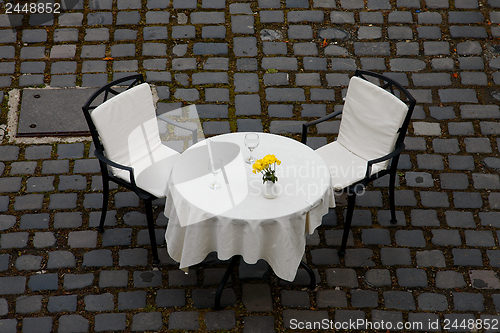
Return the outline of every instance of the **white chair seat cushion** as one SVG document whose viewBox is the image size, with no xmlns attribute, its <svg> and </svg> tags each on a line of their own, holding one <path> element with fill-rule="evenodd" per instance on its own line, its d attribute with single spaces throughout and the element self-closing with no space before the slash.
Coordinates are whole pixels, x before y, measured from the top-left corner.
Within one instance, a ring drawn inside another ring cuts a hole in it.
<svg viewBox="0 0 500 333">
<path fill-rule="evenodd" d="M 150 161 L 143 160 L 137 161 L 132 165 L 133 166 L 136 185 L 140 188 L 158 197 L 163 197 L 166 195 L 167 183 L 173 166 L 176 160 L 181 155 L 164 145 L 161 145 L 150 154 Z M 129 171 L 121 170 L 115 173 L 115 176 L 130 182 L 129 175 Z"/>
<path fill-rule="evenodd" d="M 339 143 L 336 141 L 319 148 L 316 151 L 324 160 L 329 167 L 332 183 L 331 183 L 335 190 L 340 190 L 361 180 L 366 176 L 367 160 L 361 158 L 351 152 Z M 372 166 L 372 174 L 376 173 L 384 169 L 384 165 L 376 164 Z"/>
</svg>

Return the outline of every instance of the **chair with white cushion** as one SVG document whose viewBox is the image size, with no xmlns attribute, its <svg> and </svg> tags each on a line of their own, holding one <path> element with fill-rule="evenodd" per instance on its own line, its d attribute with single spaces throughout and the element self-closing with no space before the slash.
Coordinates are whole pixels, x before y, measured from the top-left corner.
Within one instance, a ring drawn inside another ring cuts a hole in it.
<svg viewBox="0 0 500 333">
<path fill-rule="evenodd" d="M 342 114 L 337 140 L 315 150 L 326 162 L 330 169 L 332 184 L 337 191 L 346 191 L 348 195 L 348 204 L 344 224 L 344 230 L 339 255 L 344 255 L 354 210 L 356 195 L 374 180 L 389 174 L 389 195 L 391 218 L 391 223 L 397 223 L 395 212 L 394 193 L 395 180 L 400 153 L 405 149 L 404 140 L 416 101 L 409 92 L 397 82 L 385 76 L 372 72 L 357 70 L 349 83 L 342 111 L 335 112 L 315 121 L 303 124 L 302 143 L 306 144 L 309 127 Z"/>
<path fill-rule="evenodd" d="M 92 136 L 95 147 L 95 155 L 99 161 L 102 175 L 103 187 L 103 201 L 101 218 L 98 230 L 104 233 L 104 224 L 107 211 L 109 192 L 109 181 L 112 181 L 136 193 L 144 202 L 148 229 L 154 264 L 159 264 L 156 242 L 153 216 L 152 201 L 165 196 L 170 171 L 179 153 L 161 143 L 151 88 L 140 73 L 119 79 L 109 83 L 92 95 L 82 108 Z M 115 86 L 126 84 L 126 88 L 123 92 Z"/>
</svg>

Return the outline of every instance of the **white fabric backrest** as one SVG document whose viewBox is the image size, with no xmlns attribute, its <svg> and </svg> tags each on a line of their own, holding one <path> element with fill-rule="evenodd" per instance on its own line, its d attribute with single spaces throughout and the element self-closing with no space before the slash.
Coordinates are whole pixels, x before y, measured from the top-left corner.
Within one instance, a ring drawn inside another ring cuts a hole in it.
<svg viewBox="0 0 500 333">
<path fill-rule="evenodd" d="M 343 109 L 341 122 L 337 142 L 356 155 L 366 160 L 370 160 L 384 156 L 394 150 L 395 145 L 398 134 L 397 132 L 404 120 L 408 109 L 407 105 L 398 98 L 389 92 L 361 78 L 354 76 L 350 81 Z"/>
<path fill-rule="evenodd" d="M 97 107 L 91 114 L 92 119 L 96 127 L 105 149 L 106 156 L 113 161 L 128 166 L 132 166 L 139 161 L 144 165 L 144 159 L 149 159 L 152 164 L 154 161 L 152 152 L 160 146 L 161 144 L 151 90 L 147 83 L 144 83 L 127 90 L 108 100 Z M 114 173 L 118 172 L 112 168 Z"/>
</svg>

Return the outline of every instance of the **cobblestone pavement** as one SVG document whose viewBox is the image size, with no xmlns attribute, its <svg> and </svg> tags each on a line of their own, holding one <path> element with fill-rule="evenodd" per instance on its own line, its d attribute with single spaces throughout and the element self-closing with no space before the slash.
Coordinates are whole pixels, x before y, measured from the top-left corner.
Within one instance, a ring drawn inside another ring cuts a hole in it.
<svg viewBox="0 0 500 333">
<path fill-rule="evenodd" d="M 392 76 L 409 89 L 418 101 L 400 165 L 396 198 L 398 226 L 388 225 L 387 179 L 376 182 L 357 203 L 352 234 L 345 258 L 337 257 L 345 198 L 338 198 L 339 206 L 325 216 L 323 225 L 309 238 L 305 256 L 320 278 L 316 291 L 307 290 L 307 274 L 300 269 L 294 284 L 282 282 L 269 272 L 265 263 L 239 266 L 223 296 L 224 311 L 212 311 L 214 292 L 225 266 L 210 255 L 205 264 L 193 267 L 192 274 L 184 275 L 167 255 L 164 244 L 160 246 L 161 268 L 153 269 L 142 206 L 135 194 L 114 187 L 107 230 L 102 236 L 95 229 L 100 213 L 102 193 L 98 167 L 90 142 L 22 143 L 7 132 L 0 146 L 0 332 L 47 332 L 209 330 L 256 332 L 291 331 L 303 327 L 298 325 L 329 319 L 339 324 L 358 319 L 388 323 L 424 324 L 427 331 L 442 330 L 426 324 L 439 320 L 453 331 L 473 331 L 473 324 L 493 325 L 500 317 L 500 249 L 499 108 L 500 56 L 500 0 L 268 0 L 232 2 L 223 0 L 77 0 L 54 16 L 0 15 L 0 78 L 1 124 L 7 124 L 8 94 L 14 88 L 49 85 L 53 87 L 97 87 L 123 75 L 142 73 L 157 87 L 160 100 L 158 112 L 164 112 L 183 103 L 198 103 L 206 135 L 238 131 L 265 131 L 295 136 L 302 122 L 318 118 L 341 106 L 349 78 L 357 67 Z M 308 143 L 315 148 L 333 140 L 339 128 L 338 119 L 316 126 Z M 161 241 L 167 221 L 162 213 L 162 202 L 156 202 L 158 237 Z"/>
</svg>

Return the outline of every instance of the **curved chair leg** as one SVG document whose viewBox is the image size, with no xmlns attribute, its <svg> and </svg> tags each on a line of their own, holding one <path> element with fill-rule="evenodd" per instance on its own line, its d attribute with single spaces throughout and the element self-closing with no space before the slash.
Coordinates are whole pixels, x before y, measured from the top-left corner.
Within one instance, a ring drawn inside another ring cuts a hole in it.
<svg viewBox="0 0 500 333">
<path fill-rule="evenodd" d="M 390 174 L 389 187 L 389 198 L 391 217 L 391 221 L 390 219 L 391 224 L 396 224 L 397 222 L 395 211 L 395 184 L 396 172 L 391 172 Z"/>
<path fill-rule="evenodd" d="M 109 197 L 109 181 L 104 179 L 104 176 L 103 178 L 103 200 L 101 216 L 99 225 L 98 230 L 101 233 L 105 232 L 104 231 L 104 225 L 106 217 L 108 205 Z"/>
<path fill-rule="evenodd" d="M 220 311 L 221 307 L 220 303 L 223 290 L 229 278 L 232 271 L 241 258 L 241 255 L 234 255 L 231 259 L 228 267 L 217 289 L 215 297 L 215 302 L 214 309 Z"/>
<path fill-rule="evenodd" d="M 316 278 L 314 272 L 305 262 L 301 261 L 300 264 L 300 266 L 306 270 L 310 277 L 310 289 L 313 290 L 316 288 Z"/>
<path fill-rule="evenodd" d="M 346 217 L 344 223 L 344 229 L 343 236 L 340 249 L 338 254 L 340 255 L 338 256 L 344 256 L 349 233 L 352 220 L 355 202 L 356 197 L 356 193 L 353 191 L 353 192 L 348 194 L 348 201 Z"/>
<path fill-rule="evenodd" d="M 159 265 L 160 261 L 158 257 L 158 253 L 157 248 L 155 232 L 155 226 L 153 217 L 152 200 L 144 200 L 148 228 L 150 240 L 150 243 L 153 256 L 153 265 Z"/>
</svg>

